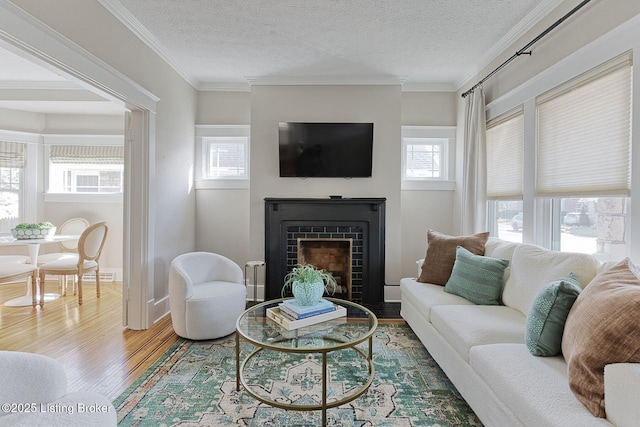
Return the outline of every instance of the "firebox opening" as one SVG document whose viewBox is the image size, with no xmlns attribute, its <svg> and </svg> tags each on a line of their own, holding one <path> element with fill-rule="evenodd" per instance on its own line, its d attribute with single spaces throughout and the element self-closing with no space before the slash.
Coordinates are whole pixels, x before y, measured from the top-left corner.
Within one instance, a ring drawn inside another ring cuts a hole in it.
<svg viewBox="0 0 640 427">
<path fill-rule="evenodd" d="M 319 269 L 322 269 L 332 274 L 338 284 L 335 293 L 331 296 L 351 301 L 352 299 L 352 253 L 353 239 L 328 239 L 306 238 L 297 238 L 297 264 L 310 264 Z"/>
</svg>

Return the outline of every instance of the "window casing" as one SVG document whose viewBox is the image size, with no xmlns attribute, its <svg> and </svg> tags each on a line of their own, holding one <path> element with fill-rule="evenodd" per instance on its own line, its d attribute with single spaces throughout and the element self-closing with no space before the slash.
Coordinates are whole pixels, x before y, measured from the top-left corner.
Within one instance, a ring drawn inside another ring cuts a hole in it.
<svg viewBox="0 0 640 427">
<path fill-rule="evenodd" d="M 236 188 L 240 189 L 249 188 L 250 168 L 250 127 L 246 125 L 196 125 L 196 146 L 195 185 L 197 189 Z"/>
<path fill-rule="evenodd" d="M 402 190 L 451 190 L 455 189 L 454 178 L 455 144 L 455 127 L 408 126 L 402 126 Z"/>
</svg>

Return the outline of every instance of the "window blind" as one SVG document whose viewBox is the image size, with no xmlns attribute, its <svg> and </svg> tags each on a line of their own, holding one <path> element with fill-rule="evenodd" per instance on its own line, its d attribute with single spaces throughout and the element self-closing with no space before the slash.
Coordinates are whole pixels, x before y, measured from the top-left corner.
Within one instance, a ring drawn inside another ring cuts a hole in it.
<svg viewBox="0 0 640 427">
<path fill-rule="evenodd" d="M 523 188 L 524 142 L 524 116 L 523 109 L 519 108 L 492 120 L 487 123 L 486 139 L 487 159 L 487 199 L 517 200 L 522 199 Z"/>
<path fill-rule="evenodd" d="M 56 164 L 124 164 L 124 146 L 114 146 L 102 145 L 98 146 L 92 145 L 51 145 L 49 155 L 50 162 Z"/>
<path fill-rule="evenodd" d="M 630 54 L 625 54 L 541 96 L 536 100 L 538 120 L 536 195 L 540 197 L 600 196 L 613 195 L 628 196 L 630 191 L 631 109 L 631 93 L 632 79 Z"/>
<path fill-rule="evenodd" d="M 15 142 L 5 141 L 0 141 L 0 167 L 13 168 L 24 168 L 25 162 L 24 148 L 24 144 Z"/>
</svg>

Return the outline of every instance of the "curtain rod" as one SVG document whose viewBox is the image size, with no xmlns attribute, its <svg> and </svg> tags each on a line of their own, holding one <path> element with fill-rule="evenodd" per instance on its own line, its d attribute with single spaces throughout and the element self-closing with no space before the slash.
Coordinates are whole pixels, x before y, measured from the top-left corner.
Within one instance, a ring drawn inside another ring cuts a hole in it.
<svg viewBox="0 0 640 427">
<path fill-rule="evenodd" d="M 580 4 L 575 7 L 569 12 L 559 19 L 536 37 L 530 42 L 505 61 L 467 91 L 460 95 L 464 98 L 474 91 L 478 87 L 498 72 L 513 60 L 522 55 L 532 55 L 532 51 L 526 51 L 532 46 L 567 19 L 592 0 L 583 0 Z"/>
</svg>

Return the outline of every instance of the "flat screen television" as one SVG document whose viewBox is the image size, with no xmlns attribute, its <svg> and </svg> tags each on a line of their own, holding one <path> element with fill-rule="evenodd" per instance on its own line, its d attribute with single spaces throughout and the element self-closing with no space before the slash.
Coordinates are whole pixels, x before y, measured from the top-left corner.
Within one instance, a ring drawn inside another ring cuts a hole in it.
<svg viewBox="0 0 640 427">
<path fill-rule="evenodd" d="M 280 177 L 338 177 L 345 178 L 372 177 L 373 123 L 320 123 L 280 122 L 279 127 L 279 159 Z"/>
</svg>

